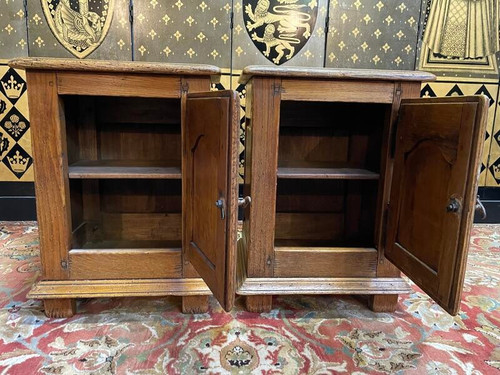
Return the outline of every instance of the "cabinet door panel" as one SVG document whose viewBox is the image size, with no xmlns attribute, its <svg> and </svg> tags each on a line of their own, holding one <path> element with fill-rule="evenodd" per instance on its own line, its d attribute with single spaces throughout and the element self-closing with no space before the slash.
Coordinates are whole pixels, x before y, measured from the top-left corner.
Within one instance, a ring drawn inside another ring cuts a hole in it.
<svg viewBox="0 0 500 375">
<path fill-rule="evenodd" d="M 187 258 L 207 284 L 219 302 L 226 311 L 230 310 L 234 302 L 236 241 L 237 221 L 237 178 L 237 151 L 239 120 L 239 103 L 237 94 L 232 90 L 206 93 L 188 94 L 186 102 L 186 120 L 183 128 L 184 134 L 184 146 L 183 155 L 186 166 L 186 176 L 183 176 L 184 190 L 185 230 L 187 234 L 187 242 L 184 246 Z"/>
<path fill-rule="evenodd" d="M 390 197 L 387 245 L 384 255 L 398 267 L 449 313 L 456 315 L 458 311 L 465 272 L 470 230 L 473 218 L 481 152 L 485 129 L 487 102 L 484 96 L 452 98 L 416 99 L 402 100 L 397 131 L 392 188 Z"/>
</svg>

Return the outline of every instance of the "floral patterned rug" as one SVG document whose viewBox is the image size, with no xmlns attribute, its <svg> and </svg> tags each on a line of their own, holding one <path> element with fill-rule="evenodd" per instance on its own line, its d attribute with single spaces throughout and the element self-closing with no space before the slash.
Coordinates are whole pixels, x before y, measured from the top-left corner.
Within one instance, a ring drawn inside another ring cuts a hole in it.
<svg viewBox="0 0 500 375">
<path fill-rule="evenodd" d="M 241 299 L 231 314 L 225 313 L 212 298 L 209 314 L 183 315 L 180 311 L 180 298 L 150 299 L 97 299 L 78 301 L 78 315 L 70 319 L 49 319 L 44 316 L 41 302 L 26 299 L 26 293 L 39 276 L 40 269 L 36 223 L 0 223 L 0 370 L 0 374 L 327 374 L 476 374 L 500 373 L 500 226 L 484 225 L 474 227 L 461 314 L 452 318 L 414 286 L 412 295 L 401 296 L 397 312 L 391 314 L 371 312 L 360 298 L 323 296 L 275 297 L 273 312 L 260 314 L 244 312 Z"/>
</svg>

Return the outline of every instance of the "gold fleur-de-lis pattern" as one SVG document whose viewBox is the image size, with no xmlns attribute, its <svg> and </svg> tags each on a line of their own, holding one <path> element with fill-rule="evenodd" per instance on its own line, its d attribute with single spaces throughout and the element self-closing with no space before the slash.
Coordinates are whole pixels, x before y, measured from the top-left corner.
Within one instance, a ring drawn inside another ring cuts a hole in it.
<svg viewBox="0 0 500 375">
<path fill-rule="evenodd" d="M 187 0 L 168 1 L 164 0 L 145 0 L 139 2 L 135 2 L 133 7 L 135 59 L 141 61 L 156 61 L 171 62 L 202 63 L 216 65 L 224 69 L 229 69 L 231 60 L 231 31 L 230 27 L 232 6 L 231 1 Z"/>
<path fill-rule="evenodd" d="M 329 67 L 348 68 L 393 69 L 407 70 L 415 68 L 415 50 L 417 45 L 418 27 L 420 8 L 420 2 L 404 0 L 358 0 L 345 2 L 336 0 L 331 0 L 329 14 L 329 30 L 327 38 L 326 59 L 325 65 Z"/>
<path fill-rule="evenodd" d="M 27 49 L 28 40 L 26 26 L 26 12 L 23 0 L 0 0 L 0 59 L 6 59 L 19 56 L 28 56 L 28 47 Z"/>
</svg>

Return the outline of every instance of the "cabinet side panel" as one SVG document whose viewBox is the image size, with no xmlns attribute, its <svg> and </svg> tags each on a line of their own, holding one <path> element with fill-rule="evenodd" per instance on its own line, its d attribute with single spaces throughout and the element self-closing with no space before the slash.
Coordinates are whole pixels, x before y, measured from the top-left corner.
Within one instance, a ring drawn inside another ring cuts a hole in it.
<svg viewBox="0 0 500 375">
<path fill-rule="evenodd" d="M 51 72 L 27 72 L 27 80 L 30 88 L 28 96 L 30 111 L 33 115 L 31 121 L 31 127 L 34 156 L 36 160 L 34 164 L 36 197 L 37 201 L 37 213 L 39 226 L 41 257 L 44 279 L 64 279 L 68 277 L 68 268 L 61 265 L 66 264 L 71 238 L 71 222 L 67 156 L 66 133 L 63 107 L 57 93 L 57 85 L 56 74 Z"/>
<path fill-rule="evenodd" d="M 280 83 L 280 79 L 253 78 L 251 96 L 252 114 L 250 134 L 251 134 L 251 149 L 245 152 L 251 153 L 249 171 L 245 182 L 249 187 L 252 200 L 249 211 L 246 236 L 248 243 L 248 277 L 255 277 L 273 276 L 274 252 L 274 237 L 277 171 L 280 106 L 280 94 L 277 88 Z"/>
</svg>

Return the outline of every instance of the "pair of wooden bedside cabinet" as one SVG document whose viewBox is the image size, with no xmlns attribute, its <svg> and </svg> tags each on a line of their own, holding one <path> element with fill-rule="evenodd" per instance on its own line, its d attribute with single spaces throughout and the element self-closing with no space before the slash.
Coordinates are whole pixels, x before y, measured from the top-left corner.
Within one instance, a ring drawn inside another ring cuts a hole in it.
<svg viewBox="0 0 500 375">
<path fill-rule="evenodd" d="M 75 298 L 181 295 L 183 312 L 202 312 L 208 308 L 208 295 L 213 294 L 225 310 L 231 310 L 236 294 L 245 296 L 248 311 L 269 311 L 274 294 L 367 294 L 373 311 L 394 311 L 399 294 L 410 290 L 400 274 L 401 270 L 449 313 L 457 314 L 461 297 L 471 224 L 476 203 L 477 180 L 488 104 L 484 96 L 419 99 L 421 82 L 436 78 L 426 72 L 288 68 L 252 66 L 244 69 L 240 80 L 247 88 L 243 198 L 238 198 L 238 155 L 240 112 L 238 96 L 234 91 L 210 91 L 211 81 L 217 80 L 221 70 L 211 66 L 30 58 L 10 61 L 11 67 L 26 69 L 28 88 L 43 276 L 28 296 L 43 299 L 47 316 L 66 317 L 75 313 Z M 238 206 L 245 206 L 242 236 L 238 242 Z"/>
</svg>

